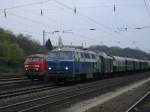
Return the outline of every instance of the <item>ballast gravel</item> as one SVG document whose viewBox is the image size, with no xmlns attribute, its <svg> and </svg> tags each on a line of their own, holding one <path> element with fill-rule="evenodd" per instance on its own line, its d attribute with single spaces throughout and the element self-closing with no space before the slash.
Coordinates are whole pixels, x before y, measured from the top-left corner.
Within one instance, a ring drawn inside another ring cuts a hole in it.
<svg viewBox="0 0 150 112">
<path fill-rule="evenodd" d="M 140 98 L 148 91 L 150 90 L 150 78 L 146 78 L 148 79 L 145 79 L 121 88 L 116 90 L 99 96 L 85 101 L 83 101 L 79 103 L 72 105 L 69 109 L 61 110 L 64 112 L 126 112 L 127 109 L 131 106 Z"/>
</svg>

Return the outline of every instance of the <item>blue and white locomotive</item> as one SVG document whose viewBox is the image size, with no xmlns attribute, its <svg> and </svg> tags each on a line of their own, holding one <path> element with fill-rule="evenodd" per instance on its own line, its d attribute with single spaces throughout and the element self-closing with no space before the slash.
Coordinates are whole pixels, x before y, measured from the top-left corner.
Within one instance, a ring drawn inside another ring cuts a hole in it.
<svg viewBox="0 0 150 112">
<path fill-rule="evenodd" d="M 52 51 L 48 53 L 46 60 L 48 74 L 46 75 L 50 76 L 48 77 L 54 81 L 66 81 L 71 80 L 69 81 L 76 80 L 81 80 L 89 78 L 93 78 L 94 75 L 92 75 L 100 72 L 100 61 L 98 58 L 97 54 L 94 52 L 85 50 L 81 50 L 73 48 L 63 48 L 61 49 L 57 49 Z"/>
</svg>

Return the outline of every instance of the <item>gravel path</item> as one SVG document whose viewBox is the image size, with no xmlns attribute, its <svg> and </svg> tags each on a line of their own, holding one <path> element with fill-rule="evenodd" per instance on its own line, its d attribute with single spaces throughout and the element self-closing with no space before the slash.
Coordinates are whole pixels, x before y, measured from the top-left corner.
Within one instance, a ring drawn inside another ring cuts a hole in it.
<svg viewBox="0 0 150 112">
<path fill-rule="evenodd" d="M 135 104 L 126 112 L 150 112 L 150 91 L 148 92 L 143 96 L 142 97 L 138 102 L 137 104 L 137 101 L 135 106 Z M 143 100 L 143 98 L 144 98 L 144 99 Z M 140 102 L 139 103 L 139 101 L 140 101 Z"/>
<path fill-rule="evenodd" d="M 133 104 L 143 95 L 149 90 L 150 90 L 150 78 L 140 81 L 133 84 L 116 90 L 105 94 L 94 98 L 92 99 L 87 100 L 76 104 L 71 106 L 69 109 L 63 110 L 61 111 L 66 112 L 124 112 Z"/>
</svg>

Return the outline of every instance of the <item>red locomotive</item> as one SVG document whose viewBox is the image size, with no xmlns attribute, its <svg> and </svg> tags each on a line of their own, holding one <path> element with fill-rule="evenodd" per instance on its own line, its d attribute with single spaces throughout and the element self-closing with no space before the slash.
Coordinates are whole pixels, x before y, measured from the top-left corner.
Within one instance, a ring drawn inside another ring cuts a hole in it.
<svg viewBox="0 0 150 112">
<path fill-rule="evenodd" d="M 46 68 L 45 70 L 46 66 L 45 61 L 45 55 L 41 54 L 34 54 L 36 55 L 32 55 L 28 56 L 24 63 L 24 67 L 25 75 L 29 78 L 33 80 L 36 79 L 43 80 L 45 76 L 46 72 Z"/>
</svg>

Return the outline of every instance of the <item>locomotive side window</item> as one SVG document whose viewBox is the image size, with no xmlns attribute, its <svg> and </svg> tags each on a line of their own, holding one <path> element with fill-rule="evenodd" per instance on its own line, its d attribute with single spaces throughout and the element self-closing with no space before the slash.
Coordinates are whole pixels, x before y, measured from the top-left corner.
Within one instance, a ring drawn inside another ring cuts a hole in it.
<svg viewBox="0 0 150 112">
<path fill-rule="evenodd" d="M 90 59 L 90 55 L 88 53 L 87 55 L 88 59 Z"/>
<path fill-rule="evenodd" d="M 87 53 L 85 53 L 85 57 L 86 59 L 90 59 L 90 55 Z"/>
<path fill-rule="evenodd" d="M 94 54 L 92 54 L 92 59 L 96 59 L 96 58 Z"/>
<path fill-rule="evenodd" d="M 82 52 L 81 54 L 81 58 L 84 58 L 84 54 Z"/>
<path fill-rule="evenodd" d="M 84 52 L 84 57 L 87 58 L 87 56 Z"/>
<path fill-rule="evenodd" d="M 51 52 L 48 54 L 48 58 L 49 57 L 53 59 L 72 59 L 73 57 L 72 53 L 73 54 L 74 53 L 67 51 L 61 51 L 57 52 Z"/>
</svg>

